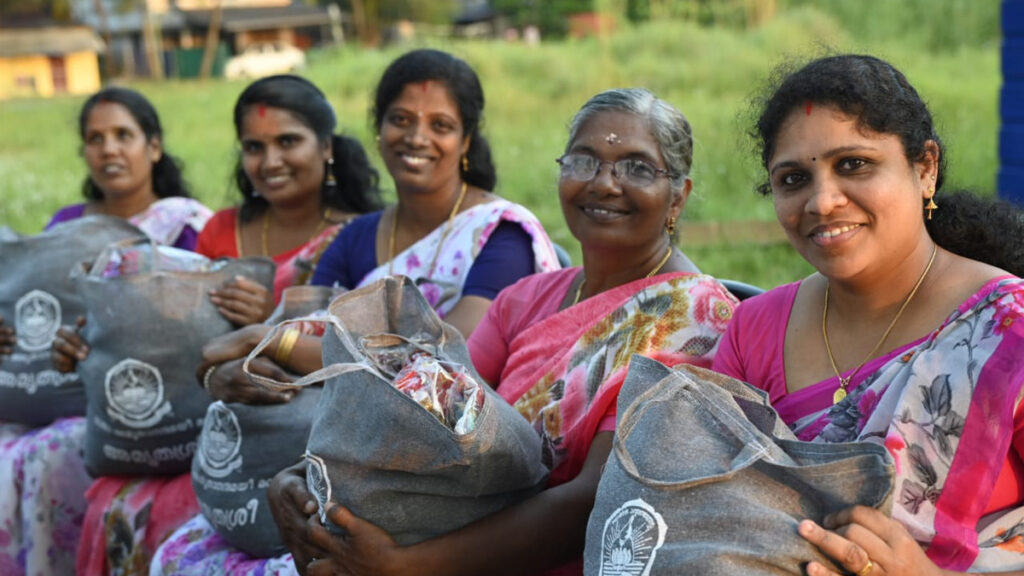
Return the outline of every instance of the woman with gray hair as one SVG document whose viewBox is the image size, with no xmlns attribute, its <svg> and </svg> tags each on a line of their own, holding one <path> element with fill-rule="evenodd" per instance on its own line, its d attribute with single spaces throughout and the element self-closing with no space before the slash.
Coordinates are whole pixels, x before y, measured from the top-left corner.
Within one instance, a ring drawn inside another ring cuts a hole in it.
<svg viewBox="0 0 1024 576">
<path fill-rule="evenodd" d="M 619 89 L 601 93 L 586 103 L 571 123 L 569 143 L 560 159 L 559 197 L 569 228 L 582 245 L 583 267 L 532 275 L 501 291 L 470 337 L 469 348 L 476 370 L 533 425 L 542 439 L 544 462 L 551 471 L 546 489 L 532 498 L 448 534 L 409 546 L 399 546 L 385 531 L 356 516 L 341 503 L 329 509 L 328 518 L 348 535 L 336 537 L 319 523 L 315 501 L 295 469 L 278 474 L 269 491 L 275 517 L 301 571 L 307 574 L 582 574 L 581 558 L 587 522 L 603 465 L 611 449 L 617 398 L 632 354 L 648 355 L 670 366 L 684 362 L 709 367 L 736 301 L 715 279 L 705 275 L 672 243 L 672 232 L 691 189 L 692 138 L 689 125 L 682 113 L 644 89 Z"/>
</svg>

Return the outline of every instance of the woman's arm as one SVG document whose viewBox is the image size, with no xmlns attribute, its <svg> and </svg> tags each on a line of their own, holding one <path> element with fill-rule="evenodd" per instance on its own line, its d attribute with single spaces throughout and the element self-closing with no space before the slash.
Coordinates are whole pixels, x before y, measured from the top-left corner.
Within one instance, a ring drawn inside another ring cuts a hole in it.
<svg viewBox="0 0 1024 576">
<path fill-rule="evenodd" d="M 401 547 L 381 529 L 355 516 L 345 508 L 336 505 L 329 512 L 330 519 L 349 534 L 344 539 L 331 535 L 315 518 L 301 531 L 308 531 L 308 541 L 303 551 L 322 550 L 329 556 L 311 563 L 305 573 L 313 576 L 341 573 L 357 576 L 372 575 L 398 576 L 424 574 L 438 576 L 531 574 L 559 566 L 580 557 L 584 546 L 587 524 L 593 505 L 600 476 L 612 446 L 612 432 L 600 432 L 595 437 L 580 474 L 569 482 L 546 490 L 527 500 L 459 530 L 412 546 Z M 292 493 L 290 501 L 307 504 L 310 497 Z M 289 526 L 280 525 L 282 532 L 289 532 Z"/>
<path fill-rule="evenodd" d="M 823 521 L 825 528 L 807 519 L 799 524 L 799 533 L 849 572 L 862 576 L 953 576 L 961 573 L 940 568 L 929 559 L 919 544 L 912 538 L 903 525 L 870 507 L 856 506 L 828 516 Z M 816 562 L 810 562 L 806 569 L 808 576 L 843 576 Z M 996 573 L 1008 576 L 1024 576 L 1024 570 Z"/>
<path fill-rule="evenodd" d="M 463 296 L 455 305 L 449 313 L 445 316 L 444 321 L 453 326 L 468 340 L 473 331 L 484 317 L 490 306 L 493 300 L 478 296 Z"/>
<path fill-rule="evenodd" d="M 4 324 L 4 320 L 2 316 L 0 316 L 0 364 L 2 364 L 3 356 L 11 355 L 17 342 L 16 334 L 14 328 L 8 325 Z"/>
</svg>

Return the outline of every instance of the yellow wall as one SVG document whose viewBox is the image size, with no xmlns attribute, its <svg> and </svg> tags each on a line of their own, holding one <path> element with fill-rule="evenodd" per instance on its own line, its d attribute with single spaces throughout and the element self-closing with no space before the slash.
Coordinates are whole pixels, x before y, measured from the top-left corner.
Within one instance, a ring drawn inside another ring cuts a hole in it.
<svg viewBox="0 0 1024 576">
<path fill-rule="evenodd" d="M 29 56 L 0 57 L 0 98 L 41 96 L 48 97 L 55 93 L 51 68 L 49 58 L 42 55 L 27 55 Z M 65 55 L 65 74 L 68 94 L 88 94 L 100 89 L 100 80 L 97 55 L 91 52 L 78 52 Z M 18 78 L 31 80 L 28 85 L 18 83 Z"/>
<path fill-rule="evenodd" d="M 99 90 L 101 86 L 97 54 L 90 52 L 78 52 L 65 55 L 65 64 L 68 92 L 72 94 L 90 94 Z"/>
<path fill-rule="evenodd" d="M 48 58 L 40 55 L 30 55 L 28 56 L 0 57 L 0 98 L 36 96 L 51 96 L 53 92 L 52 76 Z M 18 79 L 31 79 L 31 85 L 18 85 Z"/>
</svg>

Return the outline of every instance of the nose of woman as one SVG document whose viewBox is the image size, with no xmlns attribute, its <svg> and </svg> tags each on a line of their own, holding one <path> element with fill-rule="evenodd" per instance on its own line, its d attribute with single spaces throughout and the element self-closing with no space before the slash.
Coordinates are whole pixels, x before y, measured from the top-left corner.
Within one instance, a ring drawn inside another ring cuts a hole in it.
<svg viewBox="0 0 1024 576">
<path fill-rule="evenodd" d="M 809 187 L 810 193 L 804 208 L 808 213 L 820 215 L 828 215 L 837 208 L 844 206 L 850 201 L 836 179 L 826 176 L 817 176 Z"/>
</svg>

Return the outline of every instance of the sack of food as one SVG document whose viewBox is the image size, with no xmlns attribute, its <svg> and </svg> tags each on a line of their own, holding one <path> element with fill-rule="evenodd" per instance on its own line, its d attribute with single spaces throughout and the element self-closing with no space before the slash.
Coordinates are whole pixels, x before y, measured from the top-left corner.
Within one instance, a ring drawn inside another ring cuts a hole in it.
<svg viewBox="0 0 1024 576">
<path fill-rule="evenodd" d="M 277 472 L 302 460 L 316 408 L 321 394 L 321 386 L 311 386 L 301 389 L 288 403 L 253 405 L 215 401 L 208 409 L 192 464 L 192 483 L 202 512 L 219 535 L 232 546 L 254 557 L 276 556 L 286 551 L 268 507 L 266 489 Z M 336 290 L 323 286 L 294 286 L 284 289 L 278 311 L 266 322 L 272 324 L 325 311 Z M 316 327 L 321 325 L 310 323 L 300 329 Z"/>
<path fill-rule="evenodd" d="M 671 370 L 655 360 L 634 355 L 618 399 L 617 427 L 612 452 L 602 474 L 586 535 L 585 574 L 595 576 L 616 574 L 729 576 L 740 573 L 752 576 L 802 575 L 804 565 L 813 559 L 827 566 L 835 565 L 797 533 L 798 522 L 807 518 L 820 522 L 827 514 L 858 504 L 890 512 L 893 465 L 886 448 L 876 443 L 821 444 L 798 441 L 779 418 L 763 392 L 732 378 L 686 364 Z"/>
<path fill-rule="evenodd" d="M 77 373 L 64 374 L 55 370 L 51 360 L 51 345 L 58 329 L 63 325 L 73 324 L 77 317 L 85 315 L 85 308 L 70 279 L 71 269 L 83 260 L 93 260 L 108 244 L 127 239 L 144 239 L 143 233 L 124 219 L 106 216 L 89 216 L 60 224 L 38 235 L 20 237 L 8 229 L 0 235 L 0 312 L 5 325 L 15 328 L 17 340 L 12 355 L 0 356 L 0 421 L 38 426 L 47 424 L 59 418 L 85 415 L 85 394 Z"/>
<path fill-rule="evenodd" d="M 87 321 L 82 334 L 91 351 L 77 369 L 87 392 L 85 464 L 92 475 L 128 475 L 179 474 L 188 472 L 210 397 L 196 384 L 195 372 L 201 360 L 201 348 L 210 339 L 234 329 L 209 300 L 209 292 L 239 274 L 252 279 L 271 289 L 275 266 L 269 259 L 257 258 L 212 261 L 193 253 L 145 242 L 128 242 L 110 246 L 89 266 L 75 267 L 74 282 L 87 310 Z"/>
<path fill-rule="evenodd" d="M 321 519 L 331 528 L 325 513 L 333 503 L 343 504 L 359 516 L 383 528 L 402 545 L 415 543 L 462 527 L 532 495 L 543 487 L 548 471 L 542 463 L 540 438 L 528 423 L 480 378 L 472 367 L 465 341 L 457 330 L 441 321 L 409 278 L 390 277 L 337 297 L 330 305 L 322 348 L 324 368 L 289 385 L 258 377 L 257 381 L 274 388 L 303 386 L 326 380 L 307 445 L 307 481 L 320 506 Z M 261 346 L 274 339 L 271 333 Z"/>
</svg>

